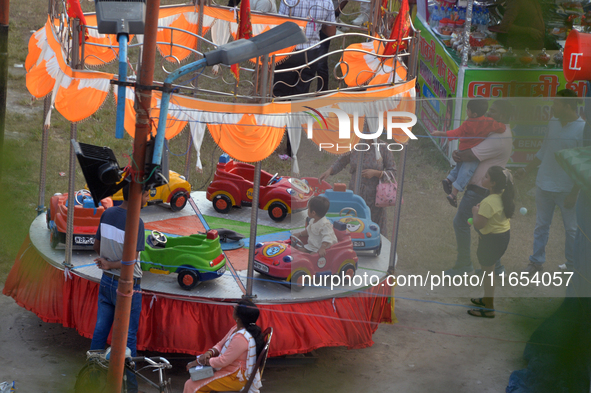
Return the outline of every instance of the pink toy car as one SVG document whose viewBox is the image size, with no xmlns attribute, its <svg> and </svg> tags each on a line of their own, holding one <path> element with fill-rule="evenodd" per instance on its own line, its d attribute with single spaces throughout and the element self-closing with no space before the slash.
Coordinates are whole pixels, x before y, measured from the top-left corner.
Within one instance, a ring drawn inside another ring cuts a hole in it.
<svg viewBox="0 0 591 393">
<path fill-rule="evenodd" d="M 261 242 L 256 244 L 254 270 L 262 274 L 291 283 L 292 288 L 298 290 L 302 289 L 303 276 L 338 275 L 342 273 L 351 277 L 355 275 L 358 263 L 358 258 L 353 248 L 353 244 L 344 224 L 336 221 L 334 227 L 338 242 L 327 249 L 325 258 L 321 258 L 318 253 L 307 253 L 299 251 L 291 247 L 292 240 L 283 241 Z M 303 246 L 305 242 L 292 236 L 295 242 L 300 242 L 299 246 Z"/>
</svg>

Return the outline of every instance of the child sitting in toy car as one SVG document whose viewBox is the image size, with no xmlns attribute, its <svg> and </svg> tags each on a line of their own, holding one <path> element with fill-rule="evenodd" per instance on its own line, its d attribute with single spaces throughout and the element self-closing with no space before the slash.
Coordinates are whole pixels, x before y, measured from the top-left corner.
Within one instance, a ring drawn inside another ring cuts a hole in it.
<svg viewBox="0 0 591 393">
<path fill-rule="evenodd" d="M 325 197 L 319 196 L 315 196 L 309 200 L 308 207 L 308 216 L 310 219 L 307 223 L 306 228 L 302 231 L 293 234 L 291 245 L 298 250 L 309 253 L 318 253 L 320 257 L 326 256 L 326 249 L 338 242 L 338 240 L 333 229 L 333 225 L 325 216 L 330 206 L 329 200 Z M 304 237 L 308 238 L 307 244 L 304 244 L 303 247 L 293 240 L 293 237 L 300 239 Z"/>
</svg>

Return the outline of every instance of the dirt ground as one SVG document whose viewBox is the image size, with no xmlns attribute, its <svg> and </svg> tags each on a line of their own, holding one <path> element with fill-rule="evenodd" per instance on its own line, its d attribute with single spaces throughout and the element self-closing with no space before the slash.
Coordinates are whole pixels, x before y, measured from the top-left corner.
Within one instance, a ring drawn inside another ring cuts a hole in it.
<svg viewBox="0 0 591 393">
<path fill-rule="evenodd" d="M 446 298 L 433 291 L 426 301 L 422 288 L 397 288 L 396 313 L 399 323 L 392 325 L 380 325 L 374 336 L 374 346 L 365 349 L 323 348 L 315 351 L 316 363 L 292 367 L 279 364 L 268 368 L 264 375 L 264 392 L 319 392 L 323 391 L 344 392 L 383 392 L 387 391 L 414 392 L 504 392 L 511 372 L 527 366 L 521 358 L 525 343 L 544 317 L 558 306 L 560 300 L 545 298 L 499 298 L 497 304 L 499 310 L 522 315 L 499 313 L 494 320 L 472 318 L 466 315 L 466 298 Z M 10 297 L 0 296 L 0 365 L 0 382 L 14 380 L 19 392 L 50 393 L 73 392 L 76 375 L 84 363 L 85 353 L 91 341 L 80 336 L 75 331 L 57 324 L 44 323 L 35 314 L 20 307 Z M 170 374 L 175 392 L 180 392 L 188 375 L 183 368 L 189 358 L 181 354 L 164 354 L 174 366 Z"/>
</svg>

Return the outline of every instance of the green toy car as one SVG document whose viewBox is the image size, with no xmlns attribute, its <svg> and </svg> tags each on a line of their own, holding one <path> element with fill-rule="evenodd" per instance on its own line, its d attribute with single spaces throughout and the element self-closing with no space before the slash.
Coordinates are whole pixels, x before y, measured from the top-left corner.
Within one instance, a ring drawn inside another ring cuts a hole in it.
<svg viewBox="0 0 591 393">
<path fill-rule="evenodd" d="M 140 254 L 142 270 L 161 274 L 178 273 L 178 284 L 185 290 L 191 290 L 201 282 L 218 278 L 222 276 L 226 269 L 226 259 L 221 249 L 220 238 L 216 230 L 209 230 L 205 233 L 179 237 L 166 236 L 158 231 L 146 231 L 146 248 Z"/>
</svg>

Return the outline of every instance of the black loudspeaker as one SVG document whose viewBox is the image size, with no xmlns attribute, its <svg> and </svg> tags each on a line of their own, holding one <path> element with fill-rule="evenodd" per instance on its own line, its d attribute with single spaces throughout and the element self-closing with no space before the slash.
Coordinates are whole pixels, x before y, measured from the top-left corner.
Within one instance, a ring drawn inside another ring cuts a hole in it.
<svg viewBox="0 0 591 393">
<path fill-rule="evenodd" d="M 72 139 L 71 142 L 90 192 L 92 196 L 95 206 L 99 206 L 101 200 L 112 195 L 122 188 L 130 181 L 127 179 L 120 181 L 123 172 L 119 166 L 112 150 L 107 147 L 103 147 L 77 142 Z"/>
</svg>

